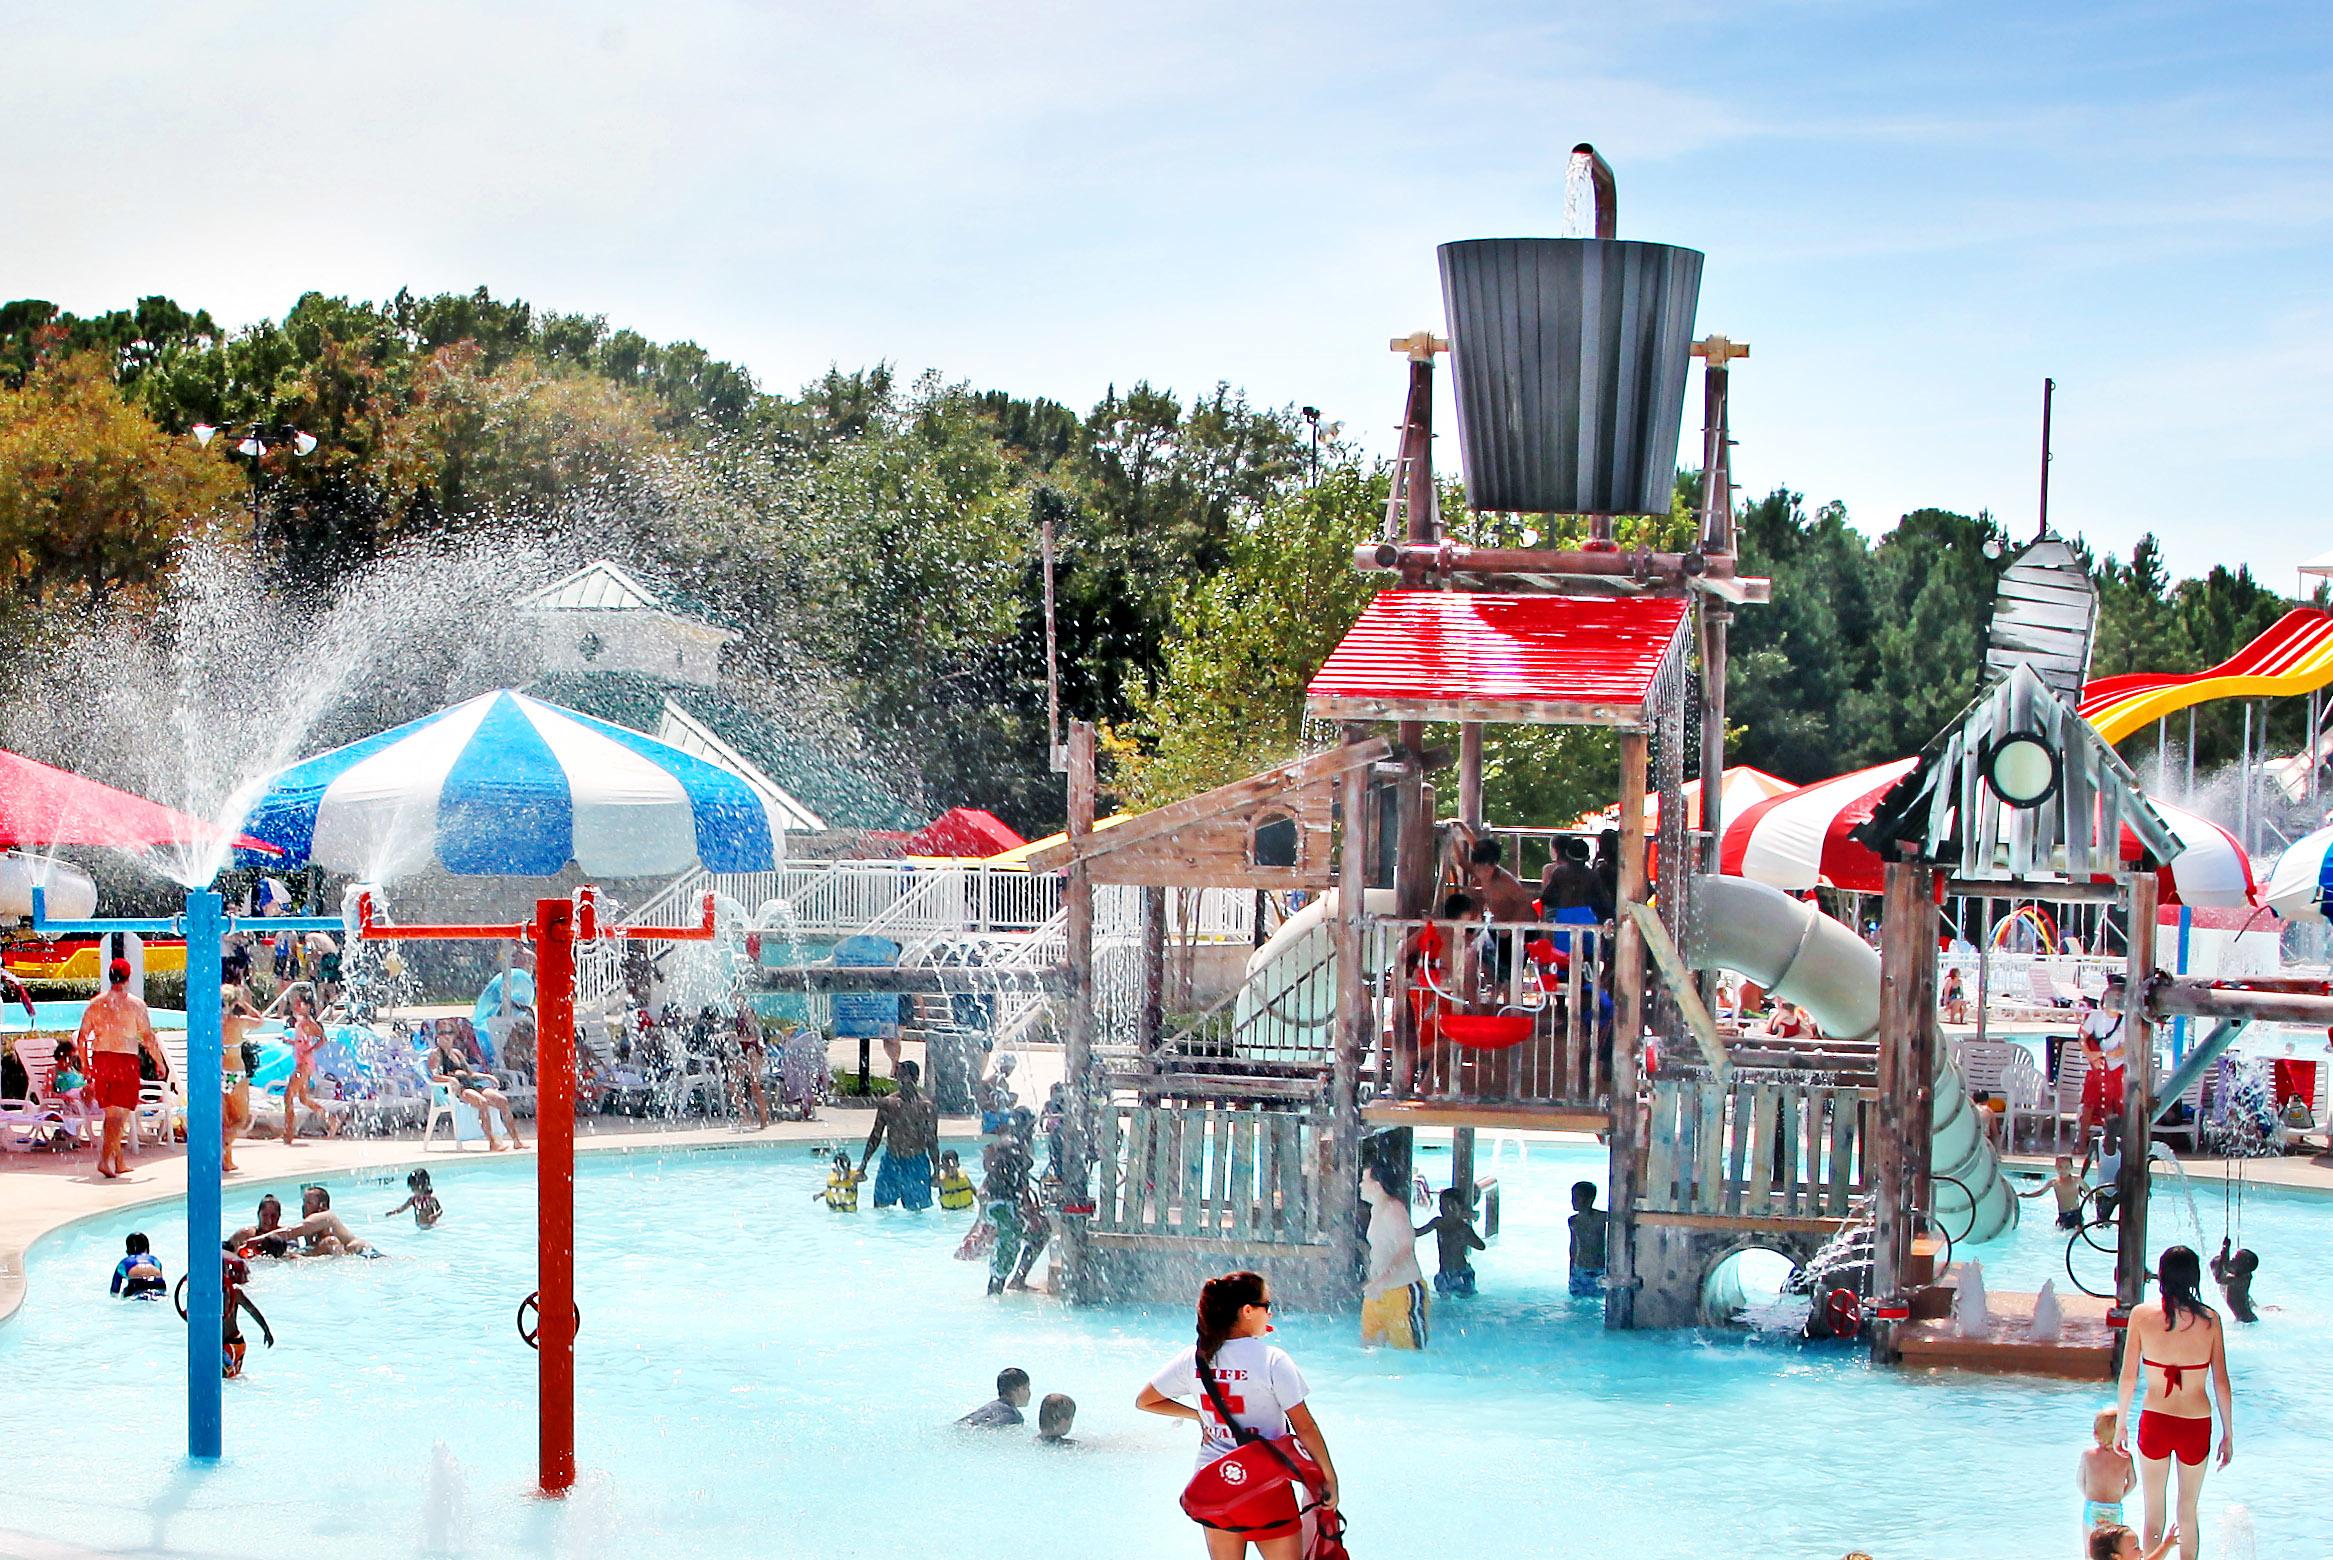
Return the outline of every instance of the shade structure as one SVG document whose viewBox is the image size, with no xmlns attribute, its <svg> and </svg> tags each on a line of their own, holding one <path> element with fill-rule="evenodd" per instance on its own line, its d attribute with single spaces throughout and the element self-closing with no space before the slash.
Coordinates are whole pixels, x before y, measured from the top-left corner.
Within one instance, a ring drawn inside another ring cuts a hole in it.
<svg viewBox="0 0 2333 1560">
<path fill-rule="evenodd" d="M 0 847 L 88 846 L 138 850 L 177 845 L 202 845 L 217 841 L 227 832 L 215 824 L 14 753 L 0 750 Z M 271 848 L 259 840 L 246 837 L 235 841 L 239 846 L 267 855 Z"/>
<path fill-rule="evenodd" d="M 2263 903 L 2288 920 L 2328 920 L 2328 905 L 2333 902 L 2333 827 L 2311 833 L 2287 847 L 2276 862 L 2261 896 Z"/>
<path fill-rule="evenodd" d="M 1797 789 L 1791 782 L 1751 766 L 1736 766 L 1725 769 L 1720 794 L 1721 818 L 1733 819 L 1755 804 Z M 1702 827 L 1701 781 L 1696 779 L 1682 785 L 1689 829 Z M 1616 826 L 1620 812 L 1617 803 L 1598 812 L 1583 815 L 1573 827 L 1587 829 Z M 1645 802 L 1645 818 L 1648 826 L 1657 822 L 1660 809 L 1658 792 L 1648 791 Z"/>
<path fill-rule="evenodd" d="M 1914 766 L 1907 758 L 1816 783 L 1754 805 L 1725 823 L 1720 870 L 1793 891 L 1824 886 L 1855 892 L 1880 892 L 1884 886 L 1884 870 L 1878 855 L 1848 836 L 1871 816 L 1885 793 Z M 2183 848 L 2161 871 L 2162 901 L 2206 908 L 2244 908 L 2254 903 L 2257 889 L 2248 857 L 2231 833 L 2205 818 L 2158 799 L 2148 800 Z M 2126 827 L 2121 840 L 2121 859 L 2131 863 L 2141 858 L 2138 842 Z"/>
<path fill-rule="evenodd" d="M 588 876 L 610 878 L 671 875 L 697 864 L 714 873 L 772 870 L 779 832 L 760 797 L 741 776 L 650 737 L 511 690 L 499 690 L 291 766 L 270 779 L 245 819 L 246 831 L 300 861 L 382 882 L 431 866 L 470 876 L 552 876 L 572 864 Z"/>
</svg>

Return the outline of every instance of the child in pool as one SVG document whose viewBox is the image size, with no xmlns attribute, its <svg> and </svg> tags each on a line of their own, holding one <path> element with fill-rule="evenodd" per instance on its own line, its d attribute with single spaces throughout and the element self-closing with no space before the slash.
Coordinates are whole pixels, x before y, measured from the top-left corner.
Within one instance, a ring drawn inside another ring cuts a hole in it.
<svg viewBox="0 0 2333 1560">
<path fill-rule="evenodd" d="M 266 1318 L 249 1299 L 242 1286 L 249 1275 L 248 1265 L 231 1253 L 223 1256 L 222 1375 L 228 1380 L 241 1376 L 247 1346 L 239 1324 L 238 1313 L 247 1313 L 259 1324 L 266 1347 L 274 1347 L 272 1330 Z"/>
<path fill-rule="evenodd" d="M 117 1265 L 111 1284 L 111 1294 L 128 1299 L 158 1299 L 167 1292 L 165 1276 L 159 1261 L 152 1254 L 148 1237 L 143 1232 L 134 1232 L 125 1237 L 125 1255 Z"/>
<path fill-rule="evenodd" d="M 2151 1549 L 2143 1548 L 2138 1532 L 2126 1525 L 2112 1524 L 2094 1529 L 2089 1536 L 2085 1560 L 2161 1560 L 2177 1546 L 2178 1532 L 2175 1522 L 2167 1530 L 2160 1542 Z"/>
<path fill-rule="evenodd" d="M 2122 1524 L 2122 1502 L 2137 1481 L 2136 1469 L 2130 1454 L 2115 1447 L 2118 1415 L 2112 1407 L 2100 1410 L 2093 1419 L 2094 1444 L 2080 1455 L 2077 1482 L 2084 1499 L 2082 1523 L 2085 1534 L 2104 1527 Z"/>
<path fill-rule="evenodd" d="M 1463 1190 L 1452 1186 L 1440 1194 L 1438 1215 L 1414 1231 L 1416 1235 L 1436 1234 L 1438 1250 L 1438 1268 L 1433 1280 L 1436 1293 L 1470 1296 L 1476 1293 L 1476 1274 L 1471 1265 L 1470 1252 L 1488 1248 L 1474 1228 Z"/>
<path fill-rule="evenodd" d="M 1569 1291 L 1575 1298 L 1601 1294 L 1606 1271 L 1608 1222 L 1606 1213 L 1595 1207 L 1596 1188 L 1593 1182 L 1579 1181 L 1571 1188 L 1574 1213 L 1570 1216 Z"/>
<path fill-rule="evenodd" d="M 837 1150 L 830 1174 L 822 1190 L 814 1195 L 814 1199 L 822 1199 L 828 1210 L 840 1213 L 858 1212 L 859 1186 L 864 1177 L 854 1166 L 847 1152 Z"/>
<path fill-rule="evenodd" d="M 944 1210 L 961 1211 L 972 1207 L 975 1200 L 975 1187 L 962 1168 L 959 1154 L 951 1149 L 942 1153 L 940 1161 L 940 1172 L 936 1183 L 940 1205 Z"/>
<path fill-rule="evenodd" d="M 2030 1191 L 2018 1193 L 2022 1197 L 2036 1197 L 2053 1192 L 2055 1197 L 2057 1228 L 2069 1230 L 2079 1228 L 2082 1222 L 2080 1209 L 2085 1188 L 2081 1176 L 2076 1170 L 2070 1155 L 2060 1154 L 2055 1158 L 2053 1175 Z"/>
<path fill-rule="evenodd" d="M 2224 1237 L 2220 1248 L 2209 1266 L 2222 1291 L 2230 1310 L 2241 1322 L 2254 1323 L 2258 1318 L 2250 1293 L 2250 1287 L 2258 1266 L 2258 1256 L 2248 1248 L 2231 1249 L 2231 1239 Z"/>
<path fill-rule="evenodd" d="M 408 1210 L 412 1210 L 417 1230 L 434 1228 L 442 1216 L 442 1205 L 434 1194 L 430 1172 L 425 1169 L 416 1169 L 409 1174 L 407 1181 L 410 1195 L 404 1202 L 387 1212 L 383 1217 L 393 1217 Z"/>
</svg>

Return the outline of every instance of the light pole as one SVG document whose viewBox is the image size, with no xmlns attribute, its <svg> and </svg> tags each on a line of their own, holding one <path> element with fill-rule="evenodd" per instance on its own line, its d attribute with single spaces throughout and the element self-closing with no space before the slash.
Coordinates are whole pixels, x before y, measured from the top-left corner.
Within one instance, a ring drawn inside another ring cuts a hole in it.
<svg viewBox="0 0 2333 1560">
<path fill-rule="evenodd" d="M 317 448 L 319 441 L 312 435 L 280 422 L 254 421 L 243 426 L 243 437 L 232 446 L 233 451 L 249 461 L 253 542 L 255 554 L 260 551 L 262 522 L 261 501 L 261 459 L 273 444 L 277 446 L 288 444 L 296 457 L 305 458 Z M 206 447 L 222 430 L 214 425 L 198 422 L 189 430 L 199 445 Z"/>
<path fill-rule="evenodd" d="M 1308 405 L 1301 408 L 1301 414 L 1310 426 L 1311 441 L 1309 485 L 1317 485 L 1321 410 L 1317 407 Z"/>
</svg>

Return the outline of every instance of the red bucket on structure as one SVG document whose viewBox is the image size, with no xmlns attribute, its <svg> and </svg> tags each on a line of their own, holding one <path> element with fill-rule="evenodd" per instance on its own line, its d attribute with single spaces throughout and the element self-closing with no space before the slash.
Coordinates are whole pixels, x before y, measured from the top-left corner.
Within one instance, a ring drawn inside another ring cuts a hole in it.
<svg viewBox="0 0 2333 1560">
<path fill-rule="evenodd" d="M 1522 1044 L 1531 1037 L 1534 1027 L 1534 1018 L 1527 1014 L 1472 1014 L 1451 1013 L 1440 1016 L 1439 1029 L 1441 1037 L 1465 1048 L 1481 1050 L 1503 1050 Z"/>
</svg>

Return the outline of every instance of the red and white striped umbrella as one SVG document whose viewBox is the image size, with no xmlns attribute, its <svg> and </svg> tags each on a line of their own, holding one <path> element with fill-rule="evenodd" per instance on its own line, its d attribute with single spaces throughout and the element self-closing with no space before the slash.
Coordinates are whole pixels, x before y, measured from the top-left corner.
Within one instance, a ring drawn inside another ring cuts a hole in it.
<svg viewBox="0 0 2333 1560">
<path fill-rule="evenodd" d="M 1911 770 L 1915 761 L 1907 758 L 1816 783 L 1754 805 L 1726 824 L 1720 855 L 1721 870 L 1792 891 L 1824 886 L 1855 892 L 1880 892 L 1884 871 L 1877 855 L 1847 836 L 1869 818 L 1888 789 Z M 2257 889 L 2249 860 L 2231 833 L 2208 820 L 2152 797 L 2151 802 L 2184 849 L 2161 873 L 2163 901 L 2205 908 L 2243 908 L 2253 903 Z M 2136 861 L 2139 845 L 2127 828 L 2123 832 L 2121 857 Z"/>
<path fill-rule="evenodd" d="M 1875 853 L 1848 838 L 1849 832 L 1869 819 L 1885 792 L 1913 769 L 1916 760 L 1902 759 L 1805 786 L 1758 803 L 1725 822 L 1720 857 L 1722 873 L 1747 877 L 1788 891 L 1827 886 L 1858 892 L 1878 892 L 1882 886 L 1882 864 Z"/>
</svg>

